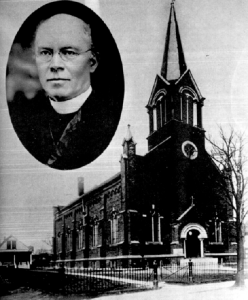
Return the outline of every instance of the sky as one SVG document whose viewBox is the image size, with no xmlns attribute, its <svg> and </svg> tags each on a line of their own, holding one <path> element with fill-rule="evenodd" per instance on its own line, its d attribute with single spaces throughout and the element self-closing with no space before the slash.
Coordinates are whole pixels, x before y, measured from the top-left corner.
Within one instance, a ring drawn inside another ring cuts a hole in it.
<svg viewBox="0 0 248 300">
<path fill-rule="evenodd" d="M 7 107 L 5 82 L 6 66 L 12 42 L 18 30 L 24 21 L 32 12 L 50 1 L 20 0 L 0 0 L 0 242 L 7 236 L 12 234 L 28 246 L 32 245 L 36 249 L 48 247 L 43 241 L 51 239 L 53 224 L 53 206 L 66 205 L 77 198 L 77 177 L 84 177 L 86 191 L 106 180 L 111 176 L 120 171 L 120 158 L 122 151 L 122 143 L 129 123 L 136 143 L 137 154 L 143 155 L 147 152 L 148 116 L 145 107 L 149 99 L 156 75 L 160 72 L 171 0 L 95 0 L 77 1 L 87 4 L 98 13 L 110 30 L 118 46 L 124 68 L 125 86 L 124 106 L 118 128 L 109 146 L 100 157 L 87 166 L 71 171 L 57 171 L 41 164 L 22 146 L 12 126 Z M 248 119 L 248 0 L 175 0 L 175 6 L 186 62 L 205 100 L 203 111 L 203 125 L 207 135 L 218 138 L 218 124 L 227 127 L 232 124 L 234 129 L 247 135 Z"/>
</svg>

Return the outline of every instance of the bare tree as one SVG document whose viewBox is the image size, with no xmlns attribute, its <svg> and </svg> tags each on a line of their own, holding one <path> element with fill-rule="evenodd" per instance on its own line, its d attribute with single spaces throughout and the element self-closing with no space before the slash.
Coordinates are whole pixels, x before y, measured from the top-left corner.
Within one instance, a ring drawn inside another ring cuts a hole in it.
<svg viewBox="0 0 248 300">
<path fill-rule="evenodd" d="M 44 254 L 47 253 L 45 254 L 50 253 L 50 250 L 44 248 L 40 248 L 35 251 L 36 256 L 38 254 Z"/>
<path fill-rule="evenodd" d="M 50 238 L 48 238 L 41 241 L 44 243 L 42 247 L 36 250 L 35 253 L 35 254 L 39 254 L 50 253 L 52 252 L 52 239 Z M 45 247 L 47 246 L 50 248 Z M 44 246 L 45 243 L 46 246 Z"/>
<path fill-rule="evenodd" d="M 52 245 L 52 239 L 50 238 L 48 239 L 42 240 L 42 242 L 43 242 L 48 246 L 52 248 L 53 243 Z"/>
<path fill-rule="evenodd" d="M 211 156 L 223 175 L 223 181 L 218 182 L 219 188 L 223 198 L 226 202 L 229 208 L 229 217 L 232 221 L 230 223 L 232 227 L 232 231 L 235 236 L 237 247 L 237 273 L 235 283 L 236 286 L 245 286 L 244 277 L 244 267 L 245 251 L 244 247 L 245 235 L 245 219 L 248 213 L 246 197 L 247 178 L 246 177 L 247 158 L 245 156 L 245 142 L 244 135 L 237 132 L 231 127 L 229 133 L 224 132 L 223 128 L 219 126 L 219 138 L 220 142 L 215 143 L 211 138 L 207 138 L 211 145 Z"/>
</svg>

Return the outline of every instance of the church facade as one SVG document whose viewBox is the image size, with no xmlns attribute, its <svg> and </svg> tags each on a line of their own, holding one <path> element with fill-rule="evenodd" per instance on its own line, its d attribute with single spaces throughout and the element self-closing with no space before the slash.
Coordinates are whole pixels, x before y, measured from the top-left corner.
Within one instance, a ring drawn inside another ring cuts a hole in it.
<svg viewBox="0 0 248 300">
<path fill-rule="evenodd" d="M 218 181 L 223 179 L 223 173 L 218 169 L 205 149 L 205 132 L 202 125 L 202 119 L 204 100 L 191 72 L 187 67 L 181 41 L 173 2 L 170 12 L 161 71 L 156 77 L 147 107 L 149 122 L 148 151 L 146 155 L 142 156 L 136 154 L 136 144 L 128 126 L 127 134 L 123 141 L 123 151 L 120 163 L 120 172 L 90 191 L 84 193 L 83 180 L 79 181 L 79 197 L 67 206 L 54 208 L 54 257 L 56 261 L 83 262 L 83 266 L 106 266 L 117 260 L 122 264 L 131 260 L 147 258 L 164 258 L 169 256 L 182 257 L 202 257 L 234 252 L 235 248 L 234 238 L 231 234 L 232 211 L 228 207 L 218 188 Z"/>
</svg>

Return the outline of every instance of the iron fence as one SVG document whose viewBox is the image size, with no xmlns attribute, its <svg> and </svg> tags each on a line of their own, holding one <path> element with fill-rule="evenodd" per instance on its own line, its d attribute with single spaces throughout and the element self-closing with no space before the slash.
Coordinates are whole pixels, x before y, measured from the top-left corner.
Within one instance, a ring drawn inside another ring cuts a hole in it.
<svg viewBox="0 0 248 300">
<path fill-rule="evenodd" d="M 62 293 L 68 294 L 73 293 L 83 293 L 96 294 L 111 291 L 121 291 L 129 289 L 158 288 L 158 281 L 173 282 L 209 282 L 207 281 L 234 279 L 236 272 L 236 265 L 235 261 L 226 259 L 212 259 L 212 263 L 210 258 L 201 261 L 197 260 L 189 260 L 178 257 L 158 257 L 160 258 L 146 260 L 141 262 L 133 260 L 125 263 L 125 267 L 121 266 L 121 260 L 117 263 L 112 263 L 112 267 L 98 268 L 94 268 L 90 267 L 86 268 L 78 264 L 74 267 L 70 266 L 70 262 L 62 263 L 59 269 L 55 270 L 36 270 L 14 269 L 5 269 L 5 273 L 0 273 L 1 276 L 14 287 L 26 286 L 47 291 L 47 292 Z"/>
<path fill-rule="evenodd" d="M 5 269 L 5 271 L 2 275 L 6 282 L 10 283 L 9 288 L 29 287 L 42 290 L 51 293 L 71 294 L 75 293 L 96 294 L 111 291 L 117 291 L 153 288 L 153 270 L 148 269 L 134 268 L 119 269 L 109 268 L 96 269 L 90 268 L 63 268 L 57 271 L 53 270 L 38 270 L 16 269 Z"/>
<path fill-rule="evenodd" d="M 73 292 L 101 292 L 111 290 L 121 290 L 129 288 L 135 289 L 136 288 L 152 288 L 153 271 L 149 269 L 133 268 L 100 268 L 96 269 L 90 268 L 65 268 L 65 272 L 66 290 L 70 290 Z"/>
<path fill-rule="evenodd" d="M 160 267 L 160 280 L 166 281 L 181 282 L 203 282 L 219 280 L 230 280 L 234 279 L 237 271 L 236 269 L 236 265 L 232 263 L 228 264 L 229 263 L 222 264 L 210 262 L 196 262 L 188 261 L 184 263 L 183 260 L 178 264 L 170 264 L 164 265 Z"/>
</svg>

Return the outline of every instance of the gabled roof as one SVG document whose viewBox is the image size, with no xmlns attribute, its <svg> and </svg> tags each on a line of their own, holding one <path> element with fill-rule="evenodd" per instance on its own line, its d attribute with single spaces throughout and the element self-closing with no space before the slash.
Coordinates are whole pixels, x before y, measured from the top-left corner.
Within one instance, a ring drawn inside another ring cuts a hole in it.
<svg viewBox="0 0 248 300">
<path fill-rule="evenodd" d="M 183 86 L 183 85 L 184 80 L 186 82 L 188 87 L 191 86 L 192 86 L 193 90 L 196 92 L 198 100 L 202 100 L 201 101 L 205 100 L 202 95 L 190 70 L 188 68 L 182 75 L 175 83 L 175 85 L 179 85 Z"/>
<path fill-rule="evenodd" d="M 168 88 L 170 85 L 170 83 L 164 79 L 164 78 L 157 74 L 152 90 L 148 103 L 146 107 L 148 108 L 153 106 L 156 105 L 158 99 L 160 95 L 166 95 L 168 90 Z"/>
<path fill-rule="evenodd" d="M 12 250 L 21 251 L 30 251 L 30 252 L 32 251 L 30 247 L 27 246 L 12 235 L 8 236 L 10 237 L 5 238 L 3 242 L 0 245 L 0 251 L 7 251 L 5 250 L 14 251 Z M 7 242 L 10 241 L 16 241 L 16 249 L 7 249 Z"/>
<path fill-rule="evenodd" d="M 184 217 L 185 216 L 189 213 L 188 212 L 196 205 L 193 203 L 192 202 L 191 206 L 178 217 L 177 221 L 181 221 Z"/>
<path fill-rule="evenodd" d="M 169 20 L 167 30 L 165 45 L 164 53 L 161 71 L 161 76 L 167 80 L 170 81 L 176 80 L 181 77 L 181 76 L 187 69 L 186 63 L 180 36 L 174 5 L 174 1 L 172 1 L 171 6 Z"/>
</svg>

